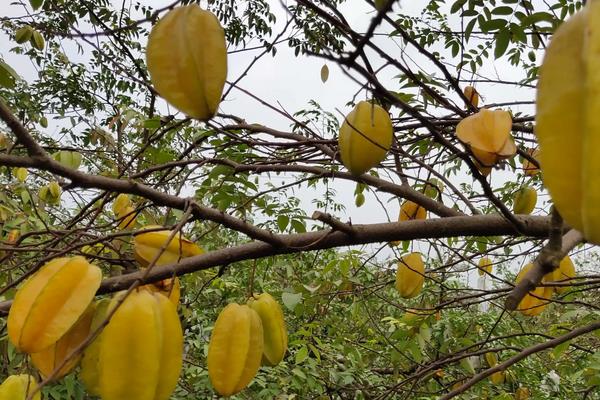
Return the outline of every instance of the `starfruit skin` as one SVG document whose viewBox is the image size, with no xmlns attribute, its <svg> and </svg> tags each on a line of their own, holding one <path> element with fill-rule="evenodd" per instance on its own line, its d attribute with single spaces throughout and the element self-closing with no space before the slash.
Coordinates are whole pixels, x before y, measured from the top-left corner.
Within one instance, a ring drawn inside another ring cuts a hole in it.
<svg viewBox="0 0 600 400">
<path fill-rule="evenodd" d="M 258 314 L 248 306 L 230 303 L 220 313 L 211 334 L 208 352 L 208 371 L 211 383 L 217 393 L 223 396 L 230 396 L 241 391 L 249 384 L 256 374 L 261 364 L 264 343 L 262 322 Z"/>
<path fill-rule="evenodd" d="M 514 214 L 523 214 L 527 215 L 531 213 L 535 208 L 537 201 L 537 192 L 532 187 L 525 186 L 518 190 L 516 194 L 514 199 L 513 210 Z"/>
<path fill-rule="evenodd" d="M 87 347 L 84 352 L 81 360 L 80 367 L 81 367 L 79 376 L 89 394 L 95 396 L 100 396 L 99 377 L 99 367 L 98 367 L 100 348 L 100 343 L 102 336 L 102 331 Z M 93 316 L 90 327 L 90 332 L 95 332 L 104 321 L 109 311 L 110 299 L 105 298 L 96 302 L 94 315 Z"/>
<path fill-rule="evenodd" d="M 339 132 L 338 144 L 342 163 L 353 175 L 361 175 L 384 160 L 391 145 L 393 136 L 393 129 L 391 120 L 387 111 L 380 106 L 366 101 L 361 101 L 355 107 L 345 118 Z"/>
<path fill-rule="evenodd" d="M 414 202 L 407 200 L 401 206 L 398 219 L 399 222 L 411 220 L 422 220 L 426 219 L 427 214 L 427 210 L 425 208 Z M 400 243 L 400 241 L 391 241 L 389 244 L 393 246 L 398 246 Z"/>
<path fill-rule="evenodd" d="M 248 300 L 248 306 L 258 313 L 262 323 L 264 336 L 264 346 L 262 360 L 262 365 L 275 366 L 281 362 L 286 352 L 288 343 L 288 337 L 283 312 L 278 302 L 269 293 L 263 293 Z"/>
<path fill-rule="evenodd" d="M 553 282 L 561 282 L 575 277 L 576 275 L 575 267 L 572 261 L 569 256 L 565 256 L 561 261 L 557 269 L 556 269 L 545 277 L 546 281 Z M 570 290 L 570 287 L 566 286 L 560 286 L 554 287 L 554 291 L 559 294 L 562 294 Z"/>
<path fill-rule="evenodd" d="M 96 304 L 92 303 L 78 320 L 65 335 L 62 336 L 57 342 L 41 352 L 31 354 L 31 360 L 33 364 L 38 370 L 43 378 L 45 379 L 53 373 L 55 369 L 59 367 L 70 353 L 85 341 L 90 332 L 90 328 L 95 311 Z M 68 361 L 59 371 L 54 377 L 54 380 L 59 380 L 73 370 L 81 358 L 81 353 Z"/>
<path fill-rule="evenodd" d="M 523 163 L 523 171 L 524 175 L 529 176 L 534 176 L 538 174 L 540 170 L 538 170 L 540 169 L 528 160 L 524 158 Z M 540 154 L 539 148 L 535 149 L 528 149 L 527 152 L 530 155 L 539 162 Z"/>
<path fill-rule="evenodd" d="M 143 290 L 136 290 L 129 295 L 117 309 L 102 333 L 99 343 L 98 370 L 100 396 L 104 400 L 167 400 L 175 388 L 182 366 L 183 344 L 183 333 L 175 306 L 164 295 Z M 115 296 L 108 308 L 116 307 L 121 296 Z"/>
<path fill-rule="evenodd" d="M 16 294 L 8 316 L 8 337 L 18 350 L 28 353 L 36 353 L 42 351 L 56 342 L 74 325 L 88 307 L 100 285 L 102 277 L 101 270 L 81 256 L 54 259 L 43 266 L 23 284 Z"/>
<path fill-rule="evenodd" d="M 164 230 L 155 231 L 136 234 L 134 238 L 134 253 L 135 259 L 139 262 L 142 267 L 147 267 L 153 260 L 167 241 L 172 231 Z M 199 246 L 177 233 L 169 243 L 158 259 L 155 265 L 159 266 L 178 262 L 180 259 L 197 255 L 202 254 L 203 250 Z M 155 226 L 147 226 L 142 229 L 158 228 Z"/>
<path fill-rule="evenodd" d="M 510 133 L 512 126 L 512 118 L 509 112 L 501 110 L 497 110 L 481 109 L 478 113 L 468 116 L 459 122 L 456 129 L 456 135 L 460 141 L 464 143 L 471 151 L 475 159 L 477 166 L 484 175 L 490 174 L 491 168 L 501 160 L 512 157 L 516 154 L 516 146 Z"/>
<path fill-rule="evenodd" d="M 552 295 L 553 289 L 550 287 L 536 287 L 530 294 L 526 294 L 517 307 L 516 310 L 527 316 L 537 316 L 543 311 Z M 523 267 L 516 277 L 516 283 L 519 283 L 533 265 L 530 263 Z"/>
<path fill-rule="evenodd" d="M 473 107 L 477 108 L 479 104 L 479 95 L 476 89 L 472 86 L 466 86 L 463 91 L 463 92 L 465 96 Z"/>
<path fill-rule="evenodd" d="M 493 367 L 497 365 L 498 363 L 498 358 L 496 354 L 497 353 L 491 352 L 487 352 L 489 353 L 485 353 L 484 357 L 489 367 Z"/>
<path fill-rule="evenodd" d="M 169 298 L 169 299 L 176 307 L 179 304 L 181 287 L 180 281 L 178 277 L 166 279 L 150 284 L 142 286 L 141 289 L 145 289 L 154 292 L 158 292 Z"/>
<path fill-rule="evenodd" d="M 492 272 L 493 264 L 489 258 L 485 257 L 484 257 L 479 260 L 478 267 L 478 272 L 480 276 L 484 276 L 487 271 L 488 274 Z"/>
<path fill-rule="evenodd" d="M 582 233 L 588 241 L 596 244 L 600 243 L 600 188 L 597 183 L 600 172 L 600 158 L 597 153 L 600 146 L 600 120 L 597 115 L 600 108 L 600 75 L 600 33 L 597 28 L 600 24 L 600 4 L 596 1 L 589 1 L 585 7 L 559 26 L 546 50 L 540 70 L 536 100 L 536 133 L 540 150 L 540 163 L 543 181 L 559 213 L 568 224 Z"/>
<path fill-rule="evenodd" d="M 403 298 L 412 298 L 417 296 L 421 291 L 424 284 L 424 274 L 425 270 L 423 261 L 420 253 L 414 252 L 405 256 L 399 261 L 396 276 L 395 287 Z"/>
<path fill-rule="evenodd" d="M 504 383 L 505 381 L 505 372 L 503 371 L 500 371 L 493 373 L 490 377 L 491 382 L 496 385 L 499 385 Z"/>
<path fill-rule="evenodd" d="M 130 229 L 134 227 L 136 223 L 136 217 L 137 217 L 135 208 L 128 206 L 120 213 L 117 214 L 117 218 L 120 220 L 118 224 L 118 230 L 125 230 Z"/>
<path fill-rule="evenodd" d="M 0 400 L 26 400 L 29 395 L 36 389 L 38 385 L 36 379 L 32 376 L 25 374 L 8 376 L 0 386 Z M 33 400 L 41 400 L 41 394 L 39 390 L 33 396 Z"/>
<path fill-rule="evenodd" d="M 216 112 L 220 102 L 227 73 L 227 52 L 224 31 L 215 15 L 194 4 L 186 6 L 177 7 L 166 14 L 153 28 L 149 36 L 146 52 L 147 67 L 153 84 L 159 93 L 171 104 L 184 113 L 200 120 L 209 120 Z"/>
</svg>

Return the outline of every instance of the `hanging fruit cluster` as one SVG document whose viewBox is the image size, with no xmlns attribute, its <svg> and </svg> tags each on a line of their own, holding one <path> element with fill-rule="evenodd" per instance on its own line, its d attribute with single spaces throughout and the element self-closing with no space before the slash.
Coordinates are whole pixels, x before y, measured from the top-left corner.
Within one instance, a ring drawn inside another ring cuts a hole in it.
<svg viewBox="0 0 600 400">
<path fill-rule="evenodd" d="M 387 111 L 380 106 L 366 101 L 361 101 L 355 107 L 345 118 L 339 132 L 338 144 L 342 163 L 353 175 L 361 175 L 384 160 L 391 145 L 393 136 L 393 129 L 391 120 Z"/>
<path fill-rule="evenodd" d="M 287 349 L 287 332 L 281 307 L 269 293 L 263 293 L 250 299 L 246 305 L 231 303 L 222 310 L 217 319 L 210 338 L 208 354 L 208 371 L 211 382 L 216 392 L 223 396 L 230 396 L 244 389 L 253 379 L 261 365 L 274 366 L 281 362 Z"/>
</svg>

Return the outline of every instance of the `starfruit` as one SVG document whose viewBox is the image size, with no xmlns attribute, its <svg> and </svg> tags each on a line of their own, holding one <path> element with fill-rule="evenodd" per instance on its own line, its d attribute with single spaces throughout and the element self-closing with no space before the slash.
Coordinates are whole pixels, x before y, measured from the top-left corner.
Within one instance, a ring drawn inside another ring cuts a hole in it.
<svg viewBox="0 0 600 400">
<path fill-rule="evenodd" d="M 264 338 L 264 344 L 262 360 L 262 365 L 274 366 L 278 364 L 283 358 L 287 349 L 288 340 L 287 331 L 282 310 L 278 302 L 267 292 L 249 299 L 247 303 L 250 308 L 257 312 L 262 322 Z"/>
<path fill-rule="evenodd" d="M 99 371 L 98 366 L 100 350 L 100 344 L 102 333 L 101 333 L 85 348 L 80 364 L 81 368 L 80 373 L 80 378 L 89 394 L 95 396 L 100 396 L 99 375 Z M 90 332 L 94 332 L 97 330 L 107 317 L 111 300 L 106 298 L 96 302 L 94 314 L 90 326 Z"/>
<path fill-rule="evenodd" d="M 194 4 L 186 6 L 176 7 L 165 15 L 153 28 L 149 36 L 146 52 L 147 67 L 153 84 L 159 93 L 171 104 L 184 113 L 200 120 L 208 120 L 216 113 L 221 97 L 227 73 L 227 52 L 224 32 L 216 16 Z"/>
<path fill-rule="evenodd" d="M 500 371 L 493 373 L 490 377 L 491 382 L 496 385 L 499 385 L 504 383 L 505 379 L 505 375 L 504 371 Z"/>
<path fill-rule="evenodd" d="M 489 275 L 492 272 L 493 264 L 489 258 L 488 257 L 484 257 L 479 260 L 478 267 L 478 272 L 480 276 L 481 276 L 485 275 L 486 271 Z"/>
<path fill-rule="evenodd" d="M 122 230 L 130 229 L 134 227 L 136 222 L 136 210 L 132 207 L 128 206 L 123 210 L 121 214 L 117 214 L 119 219 L 118 228 Z"/>
<path fill-rule="evenodd" d="M 539 168 L 532 163 L 527 159 L 524 159 L 522 165 L 523 163 L 523 171 L 526 176 L 533 176 L 539 173 Z M 539 149 L 527 149 L 527 153 L 532 157 L 537 160 L 539 160 Z"/>
<path fill-rule="evenodd" d="M 167 245 L 167 240 L 171 234 L 171 231 L 165 230 L 146 232 L 136 234 L 134 238 L 134 255 L 136 259 L 143 267 L 147 267 L 159 253 L 162 247 L 166 245 L 166 247 L 157 260 L 155 265 L 165 265 L 178 262 L 182 258 L 203 254 L 203 250 L 197 245 L 184 237 L 178 232 Z M 158 228 L 157 226 L 145 226 L 143 230 Z"/>
<path fill-rule="evenodd" d="M 575 266 L 569 256 L 565 256 L 561 261 L 557 269 L 556 269 L 545 277 L 546 281 L 551 282 L 563 282 L 571 279 L 576 276 Z M 567 286 L 556 286 L 553 290 L 559 294 L 562 294 L 568 291 L 571 288 Z"/>
<path fill-rule="evenodd" d="M 54 259 L 47 263 L 24 283 L 22 287 L 17 291 L 8 316 L 8 334 L 11 341 L 20 352 L 35 353 L 42 351 L 56 342 L 74 325 L 88 307 L 100 285 L 102 276 L 100 269 L 87 261 L 84 257 L 76 256 L 75 257 Z"/>
<path fill-rule="evenodd" d="M 256 374 L 260 366 L 263 353 L 263 329 L 260 317 L 256 311 L 246 305 L 239 305 L 235 303 L 230 303 L 222 310 L 217 319 L 210 338 L 208 353 L 208 373 L 214 389 L 222 396 L 230 396 L 242 390 L 249 384 Z"/>
<path fill-rule="evenodd" d="M 403 298 L 412 298 L 418 295 L 421 291 L 424 284 L 424 265 L 422 259 L 421 254 L 416 251 L 405 256 L 399 261 L 396 274 L 395 287 Z"/>
<path fill-rule="evenodd" d="M 517 191 L 514 198 L 513 210 L 514 214 L 530 214 L 535 208 L 537 201 L 537 192 L 532 188 L 528 186 L 524 186 Z"/>
<path fill-rule="evenodd" d="M 466 86 L 463 91 L 464 95 L 469 101 L 469 102 L 473 107 L 477 108 L 479 103 L 479 95 L 476 89 L 472 86 Z"/>
<path fill-rule="evenodd" d="M 530 392 L 528 388 L 522 386 L 518 388 L 515 393 L 515 400 L 525 400 L 529 399 L 530 395 Z"/>
<path fill-rule="evenodd" d="M 50 376 L 57 368 L 61 366 L 67 357 L 79 346 L 85 341 L 90 331 L 90 327 L 95 309 L 95 303 L 92 303 L 78 320 L 65 335 L 64 335 L 54 344 L 40 352 L 31 354 L 31 360 L 33 364 L 38 370 L 44 379 Z M 78 363 L 81 358 L 81 353 L 71 358 L 54 376 L 54 380 L 59 380 L 70 372 Z"/>
<path fill-rule="evenodd" d="M 399 222 L 410 220 L 421 220 L 426 219 L 427 210 L 423 207 L 414 202 L 407 200 L 401 206 L 398 219 Z M 400 241 L 391 241 L 389 244 L 393 246 L 396 246 L 400 244 Z"/>
<path fill-rule="evenodd" d="M 487 363 L 489 367 L 493 367 L 497 365 L 498 363 L 498 359 L 496 353 L 492 352 L 486 352 L 484 356 Z"/>
<path fill-rule="evenodd" d="M 540 69 L 536 101 L 536 133 L 541 153 L 540 162 L 544 184 L 561 216 L 572 227 L 581 232 L 588 241 L 596 244 L 600 243 L 600 187 L 597 183 L 600 175 L 600 158 L 597 153 L 600 146 L 600 120 L 597 115 L 600 110 L 600 57 L 600 32 L 597 28 L 600 24 L 600 2 L 588 1 L 585 7 L 559 26 L 548 46 Z"/>
<path fill-rule="evenodd" d="M 126 214 L 127 209 L 131 207 L 131 200 L 128 194 L 120 193 L 115 199 L 112 205 L 112 210 L 115 215 L 120 216 L 126 215 L 127 213 Z"/>
<path fill-rule="evenodd" d="M 164 295 L 143 290 L 131 292 L 118 307 L 102 333 L 99 342 L 98 367 L 98 384 L 100 395 L 103 400 L 168 400 L 176 386 L 182 365 L 183 343 L 183 333 L 175 306 Z M 122 296 L 114 296 L 109 309 L 115 307 Z"/>
<path fill-rule="evenodd" d="M 38 385 L 36 379 L 32 376 L 24 374 L 19 375 L 11 375 L 6 378 L 0 386 L 0 400 L 25 400 L 36 390 Z M 33 396 L 32 400 L 41 400 L 41 394 L 38 390 Z"/>
<path fill-rule="evenodd" d="M 502 110 L 496 110 L 482 109 L 477 113 L 467 117 L 460 121 L 456 128 L 456 134 L 459 140 L 465 144 L 471 151 L 475 159 L 476 163 L 482 174 L 486 175 L 490 172 L 492 167 L 500 161 L 513 156 L 517 150 L 511 134 L 512 120 L 510 113 Z"/>
<path fill-rule="evenodd" d="M 171 302 L 176 306 L 179 304 L 181 287 L 179 278 L 175 277 L 166 279 L 150 284 L 143 286 L 140 288 L 148 290 L 152 292 L 159 292 L 168 297 Z"/>
<path fill-rule="evenodd" d="M 339 132 L 338 144 L 342 163 L 354 175 L 361 175 L 384 160 L 391 145 L 393 136 L 393 129 L 391 120 L 387 111 L 380 106 L 366 101 L 361 101 L 355 107 L 345 118 Z"/>
<path fill-rule="evenodd" d="M 533 291 L 526 294 L 519 304 L 516 309 L 526 316 L 534 316 L 538 315 L 543 311 L 552 295 L 553 289 L 550 287 L 536 287 Z M 533 265 L 530 263 L 521 269 L 516 278 L 516 283 L 519 283 Z"/>
</svg>

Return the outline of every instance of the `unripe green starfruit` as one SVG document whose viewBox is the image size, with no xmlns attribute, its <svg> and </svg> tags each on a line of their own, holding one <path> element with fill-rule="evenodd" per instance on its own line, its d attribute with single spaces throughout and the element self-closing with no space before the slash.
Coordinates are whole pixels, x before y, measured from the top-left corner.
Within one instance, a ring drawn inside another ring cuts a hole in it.
<svg viewBox="0 0 600 400">
<path fill-rule="evenodd" d="M 147 67 L 153 84 L 157 90 L 168 102 L 187 115 L 202 120 L 208 120 L 217 112 L 227 74 L 227 52 L 224 32 L 216 16 L 210 12 L 201 8 L 196 3 L 186 6 L 176 7 L 159 20 L 150 33 L 146 50 Z"/>
<path fill-rule="evenodd" d="M 489 367 L 493 367 L 497 365 L 498 363 L 498 358 L 496 354 L 497 353 L 491 352 L 487 352 L 489 353 L 485 353 L 485 359 Z"/>
<path fill-rule="evenodd" d="M 14 174 L 18 181 L 22 183 L 24 183 L 27 178 L 28 174 L 28 170 L 25 168 L 21 167 L 14 169 Z"/>
<path fill-rule="evenodd" d="M 262 322 L 264 338 L 264 345 L 262 361 L 262 365 L 276 366 L 283 358 L 287 349 L 288 340 L 287 331 L 283 314 L 281 307 L 273 297 L 267 293 L 263 293 L 248 300 L 248 306 L 258 313 Z"/>
<path fill-rule="evenodd" d="M 581 232 L 589 242 L 600 244 L 600 187 L 597 183 L 600 176 L 600 158 L 597 153 L 600 146 L 600 120 L 597 115 L 600 110 L 600 56 L 600 33 L 597 28 L 600 24 L 600 2 L 588 1 L 585 7 L 559 26 L 546 49 L 544 59 L 539 71 L 539 79 L 536 100 L 536 133 L 540 150 L 540 163 L 544 184 L 561 216 L 572 227 Z"/>
<path fill-rule="evenodd" d="M 31 354 L 31 360 L 33 364 L 38 370 L 43 378 L 45 379 L 52 375 L 57 368 L 62 365 L 66 358 L 79 346 L 85 341 L 90 331 L 90 327 L 95 310 L 95 303 L 92 303 L 86 310 L 76 323 L 70 328 L 68 332 L 64 335 L 54 344 L 40 352 Z M 59 380 L 70 372 L 78 363 L 81 358 L 81 353 L 73 357 L 54 375 L 53 380 Z"/>
<path fill-rule="evenodd" d="M 460 121 L 456 128 L 456 134 L 459 140 L 465 144 L 471 151 L 475 159 L 476 163 L 482 174 L 487 175 L 495 164 L 504 159 L 512 157 L 516 152 L 516 148 L 513 137 L 510 133 L 512 128 L 512 118 L 509 112 L 501 110 L 497 110 L 481 109 L 478 113 L 467 117 Z"/>
<path fill-rule="evenodd" d="M 519 189 L 516 193 L 514 199 L 513 210 L 514 214 L 530 214 L 535 208 L 537 201 L 537 192 L 532 187 L 526 186 Z"/>
<path fill-rule="evenodd" d="M 101 270 L 81 256 L 54 259 L 43 266 L 22 285 L 17 291 L 8 315 L 8 336 L 15 347 L 21 351 L 29 353 L 36 353 L 42 351 L 56 342 L 76 323 L 92 301 L 101 281 L 102 275 Z"/>
<path fill-rule="evenodd" d="M 19 375 L 11 375 L 6 378 L 0 386 L 0 400 L 25 400 L 36 390 L 38 385 L 36 379 L 32 376 L 24 374 Z M 37 391 L 33 396 L 33 400 L 41 400 L 41 392 Z"/>
<path fill-rule="evenodd" d="M 165 246 L 164 250 L 156 261 L 156 265 L 164 265 L 176 262 L 183 258 L 198 255 L 204 252 L 199 246 L 182 236 L 179 232 L 174 235 L 167 245 L 167 241 L 172 231 L 164 230 L 157 231 L 145 232 L 136 234 L 134 238 L 134 255 L 136 259 L 143 267 L 147 267 L 159 253 L 161 249 Z M 146 226 L 141 231 L 159 227 L 156 226 Z"/>
<path fill-rule="evenodd" d="M 26 25 L 19 28 L 15 31 L 15 40 L 18 44 L 22 44 L 30 40 L 32 35 L 33 31 L 31 27 L 27 25 Z"/>
<path fill-rule="evenodd" d="M 424 284 L 424 274 L 425 270 L 423 261 L 420 253 L 414 252 L 404 256 L 398 263 L 396 275 L 395 287 L 403 298 L 412 298 L 418 295 L 421 291 Z"/>
<path fill-rule="evenodd" d="M 120 304 L 102 333 L 99 343 L 98 365 L 98 387 L 102 400 L 168 400 L 176 386 L 182 366 L 183 346 L 183 334 L 176 308 L 164 295 L 143 290 L 135 290 Z M 113 297 L 109 310 L 116 307 L 122 296 Z"/>
<path fill-rule="evenodd" d="M 242 390 L 249 384 L 256 374 L 260 366 L 263 354 L 263 347 L 264 343 L 262 322 L 258 313 L 246 305 L 239 305 L 235 303 L 231 303 L 222 310 L 217 319 L 210 338 L 208 353 L 208 372 L 211 383 L 216 391 L 223 396 L 230 396 Z"/>
<path fill-rule="evenodd" d="M 505 372 L 503 371 L 500 371 L 493 373 L 490 377 L 491 382 L 496 385 L 499 385 L 504 383 L 505 379 Z"/>
<path fill-rule="evenodd" d="M 387 111 L 380 106 L 361 100 L 345 118 L 339 132 L 338 140 L 340 156 L 343 164 L 353 175 L 361 175 L 381 162 L 386 156 L 392 142 L 393 134 L 392 122 Z"/>
</svg>

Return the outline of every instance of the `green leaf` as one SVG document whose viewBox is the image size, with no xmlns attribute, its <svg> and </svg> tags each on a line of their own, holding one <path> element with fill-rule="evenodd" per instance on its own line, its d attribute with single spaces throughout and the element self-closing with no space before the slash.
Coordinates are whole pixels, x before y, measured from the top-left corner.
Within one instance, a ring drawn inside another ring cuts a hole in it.
<svg viewBox="0 0 600 400">
<path fill-rule="evenodd" d="M 280 231 L 284 232 L 287 226 L 288 226 L 289 220 L 289 216 L 285 215 L 279 215 L 277 218 L 277 225 Z"/>
<path fill-rule="evenodd" d="M 496 36 L 494 54 L 495 59 L 502 57 L 505 53 L 508 47 L 510 40 L 510 32 L 506 29 L 501 29 Z"/>
<path fill-rule="evenodd" d="M 13 88 L 16 84 L 16 80 L 20 78 L 17 73 L 6 63 L 0 60 L 0 86 L 8 88 Z"/>
<path fill-rule="evenodd" d="M 466 4 L 467 0 L 458 0 L 454 2 L 450 9 L 450 13 L 452 14 L 456 13 Z"/>
<path fill-rule="evenodd" d="M 34 11 L 39 9 L 43 4 L 44 0 L 30 0 L 30 4 Z"/>
<path fill-rule="evenodd" d="M 566 341 L 554 347 L 553 352 L 554 357 L 557 359 L 568 349 L 570 345 L 570 341 Z"/>
<path fill-rule="evenodd" d="M 308 356 L 309 352 L 307 347 L 305 346 L 303 346 L 296 352 L 295 357 L 295 364 L 299 364 L 303 362 Z"/>
<path fill-rule="evenodd" d="M 492 10 L 492 14 L 499 15 L 511 15 L 513 12 L 513 7 L 505 6 L 501 6 Z"/>
<path fill-rule="evenodd" d="M 282 294 L 282 301 L 286 307 L 287 308 L 291 311 L 294 311 L 296 307 L 300 302 L 302 299 L 302 294 L 300 293 L 293 293 L 285 292 L 283 293 Z"/>
</svg>

